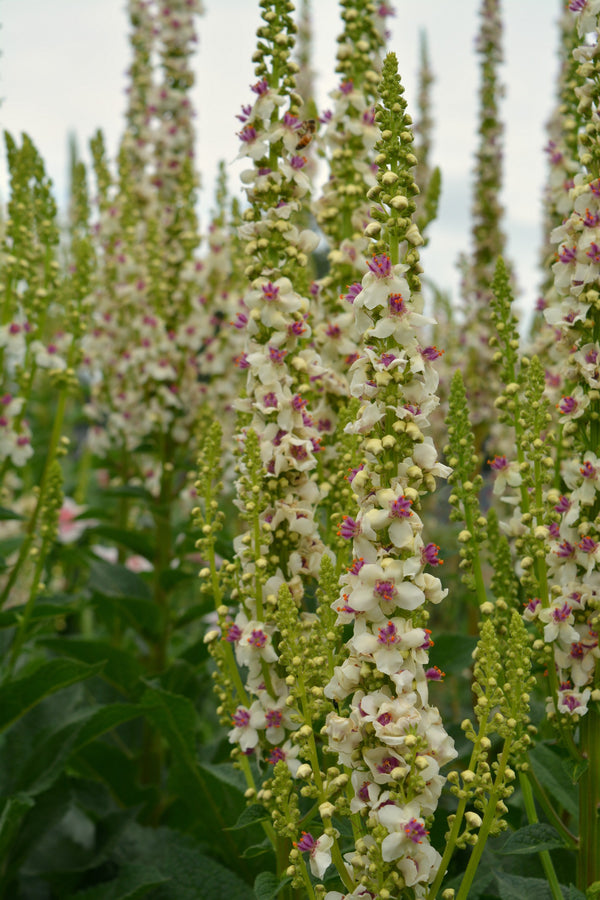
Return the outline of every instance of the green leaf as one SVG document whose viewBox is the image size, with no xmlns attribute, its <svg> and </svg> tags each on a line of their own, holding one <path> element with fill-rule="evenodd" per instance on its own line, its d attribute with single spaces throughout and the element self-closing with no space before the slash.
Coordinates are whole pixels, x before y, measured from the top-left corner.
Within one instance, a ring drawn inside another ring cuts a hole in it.
<svg viewBox="0 0 600 900">
<path fill-rule="evenodd" d="M 271 841 L 266 837 L 263 842 L 259 844 L 254 844 L 247 847 L 241 855 L 242 859 L 250 859 L 262 856 L 273 851 L 273 847 Z"/>
<path fill-rule="evenodd" d="M 576 794 L 566 782 L 563 764 L 563 758 L 549 748 L 547 744 L 539 743 L 529 754 L 529 759 L 535 776 L 551 797 L 561 805 L 563 809 L 576 818 L 578 814 L 578 806 Z"/>
<path fill-rule="evenodd" d="M 436 634 L 434 646 L 431 650 L 430 655 L 431 664 L 436 665 L 449 675 L 458 674 L 471 667 L 473 663 L 472 654 L 477 644 L 477 638 L 454 633 Z"/>
<path fill-rule="evenodd" d="M 552 900 L 552 896 L 549 885 L 544 879 L 532 878 L 526 878 L 502 872 L 497 872 L 496 876 L 501 900 Z"/>
<path fill-rule="evenodd" d="M 94 557 L 90 564 L 90 588 L 96 593 L 105 597 L 147 600 L 151 599 L 150 589 L 144 580 L 137 574 L 120 564 L 112 564 Z"/>
<path fill-rule="evenodd" d="M 581 777 L 589 769 L 589 759 L 584 759 L 574 760 L 569 756 L 568 758 L 563 760 L 563 768 L 567 775 L 573 786 L 577 785 Z"/>
<path fill-rule="evenodd" d="M 122 529 L 106 524 L 101 524 L 91 528 L 87 529 L 87 533 L 93 537 L 105 538 L 123 546 L 135 553 L 140 555 L 151 561 L 155 555 L 155 549 L 147 535 L 142 532 Z"/>
<path fill-rule="evenodd" d="M 254 884 L 254 895 L 257 900 L 274 900 L 279 894 L 282 888 L 292 880 L 288 877 L 281 881 L 274 873 L 268 872 L 262 872 L 257 877 Z"/>
<path fill-rule="evenodd" d="M 146 489 L 140 486 L 130 485 L 123 485 L 121 486 L 117 486 L 105 488 L 103 493 L 107 496 L 118 497 L 138 497 L 150 501 L 154 500 L 153 495 Z"/>
<path fill-rule="evenodd" d="M 252 896 L 250 886 L 222 864 L 204 853 L 202 846 L 190 837 L 164 827 L 156 829 L 145 828 L 133 823 L 119 841 L 117 861 L 127 861 L 134 859 L 141 864 L 146 863 L 155 867 L 165 876 L 169 877 L 170 881 L 158 887 L 152 895 L 152 900 L 248 900 Z"/>
<path fill-rule="evenodd" d="M 0 520 L 9 520 L 14 519 L 23 520 L 24 518 L 23 516 L 7 508 L 0 507 Z"/>
<path fill-rule="evenodd" d="M 169 881 L 169 877 L 163 875 L 155 867 L 145 864 L 132 864 L 123 867 L 116 878 L 110 881 L 71 895 L 69 900 L 137 900 L 146 896 L 149 891 Z"/>
<path fill-rule="evenodd" d="M 242 829 L 258 823 L 265 820 L 270 820 L 270 815 L 266 809 L 257 803 L 245 808 L 235 824 L 228 829 L 233 830 Z"/>
<path fill-rule="evenodd" d="M 13 796 L 8 798 L 0 816 L 0 858 L 5 858 L 6 851 L 10 846 L 17 832 L 26 813 L 35 805 L 35 801 L 26 794 L 18 793 Z"/>
<path fill-rule="evenodd" d="M 529 854 L 566 846 L 557 830 L 547 824 L 537 823 L 523 827 L 509 836 L 502 848 L 496 851 L 501 855 L 518 854 Z"/>
<path fill-rule="evenodd" d="M 195 810 L 202 809 L 204 813 L 198 823 L 199 835 L 213 840 L 216 831 L 222 834 L 223 853 L 228 854 L 238 853 L 238 847 L 232 836 L 224 829 L 239 817 L 240 809 L 245 803 L 242 789 L 232 784 L 231 767 L 198 766 L 196 758 L 196 712 L 194 706 L 188 698 L 151 685 L 142 698 L 141 704 L 147 717 L 168 742 L 174 757 L 175 764 L 172 769 L 170 785 L 174 793 Z"/>
<path fill-rule="evenodd" d="M 61 616 L 71 615 L 77 611 L 76 605 L 72 603 L 66 604 L 36 603 L 33 607 L 29 621 L 30 626 L 48 619 L 54 619 Z M 15 627 L 23 616 L 23 607 L 14 607 L 0 612 L 0 629 Z"/>
<path fill-rule="evenodd" d="M 129 757 L 122 749 L 107 742 L 96 741 L 88 744 L 71 756 L 69 765 L 73 767 L 87 779 L 91 778 L 106 785 L 121 806 L 129 808 L 146 806 L 154 809 L 159 800 L 157 787 L 150 785 L 139 786 L 139 773 L 136 760 Z"/>
<path fill-rule="evenodd" d="M 115 703 L 85 711 L 72 721 L 50 734 L 47 739 L 39 744 L 19 775 L 18 785 L 21 789 L 26 788 L 32 795 L 48 789 L 60 774 L 70 756 L 101 736 L 122 724 L 140 716 L 142 711 L 134 704 L 124 704 Z"/>
<path fill-rule="evenodd" d="M 43 664 L 27 675 L 13 680 L 0 686 L 0 732 L 17 720 L 46 697 L 67 686 L 91 677 L 101 672 L 102 664 L 88 665 L 75 660 L 57 659 Z"/>
<path fill-rule="evenodd" d="M 68 638 L 50 637 L 39 641 L 60 656 L 74 658 L 91 663 L 104 662 L 104 667 L 102 673 L 102 677 L 119 689 L 129 693 L 133 690 L 143 673 L 142 667 L 134 657 L 126 651 L 99 640 L 89 640 L 77 637 Z"/>
<path fill-rule="evenodd" d="M 561 885 L 561 891 L 563 895 L 563 900 L 586 900 L 586 895 L 577 889 L 575 886 L 571 885 L 567 886 Z M 594 895 L 588 894 L 589 898 Z M 600 883 L 597 883 L 599 887 L 600 890 Z"/>
</svg>

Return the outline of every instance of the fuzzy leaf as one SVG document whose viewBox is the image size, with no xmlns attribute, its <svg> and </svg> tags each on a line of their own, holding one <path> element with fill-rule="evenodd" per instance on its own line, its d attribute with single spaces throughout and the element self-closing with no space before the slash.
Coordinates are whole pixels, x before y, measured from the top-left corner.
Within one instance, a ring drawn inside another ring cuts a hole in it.
<svg viewBox="0 0 600 900">
<path fill-rule="evenodd" d="M 545 880 L 536 878 L 526 878 L 499 871 L 496 876 L 501 900 L 552 900 L 552 895 L 548 884 Z"/>
<path fill-rule="evenodd" d="M 135 704 L 113 704 L 91 709 L 80 715 L 73 721 L 53 732 L 47 739 L 36 746 L 35 751 L 27 761 L 19 776 L 19 787 L 33 794 L 37 794 L 48 789 L 59 776 L 70 756 L 112 729 L 141 715 L 141 711 Z"/>
<path fill-rule="evenodd" d="M 4 858 L 5 854 L 18 830 L 25 815 L 35 804 L 34 800 L 26 794 L 19 793 L 7 799 L 0 817 L 0 858 Z"/>
<path fill-rule="evenodd" d="M 98 674 L 102 668 L 102 663 L 87 665 L 79 661 L 66 659 L 57 659 L 43 664 L 29 674 L 0 686 L 0 732 L 8 727 L 46 697 L 65 687 Z"/>
<path fill-rule="evenodd" d="M 70 896 L 69 900 L 138 900 L 148 895 L 149 891 L 169 881 L 169 877 L 163 875 L 155 868 L 146 864 L 134 864 L 123 867 L 116 879 L 76 893 Z"/>
<path fill-rule="evenodd" d="M 245 808 L 235 824 L 228 829 L 233 830 L 241 829 L 265 820 L 270 820 L 270 815 L 260 804 L 254 804 Z"/>
<path fill-rule="evenodd" d="M 288 878 L 281 880 L 273 873 L 269 872 L 262 872 L 257 877 L 254 884 L 254 895 L 257 900 L 274 900 L 279 894 L 282 888 L 292 880 Z"/>
<path fill-rule="evenodd" d="M 135 553 L 152 560 L 155 554 L 154 547 L 146 534 L 140 532 L 117 528 L 107 524 L 101 524 L 87 530 L 88 535 L 94 537 L 105 538 L 119 544 Z"/>
<path fill-rule="evenodd" d="M 565 773 L 561 757 L 544 744 L 539 744 L 528 754 L 535 775 L 548 794 L 552 797 L 572 816 L 577 817 L 578 813 L 578 806 L 576 795 L 565 782 Z"/>
<path fill-rule="evenodd" d="M 136 659 L 129 653 L 100 640 L 89 640 L 78 638 L 45 638 L 42 643 L 60 656 L 74 658 L 89 662 L 104 662 L 104 667 L 101 676 L 119 689 L 129 693 L 134 687 L 143 673 L 143 669 Z"/>
<path fill-rule="evenodd" d="M 94 592 L 106 597 L 147 600 L 151 600 L 151 594 L 147 584 L 141 577 L 124 566 L 119 564 L 113 564 L 93 557 L 90 564 L 90 587 Z"/>
<path fill-rule="evenodd" d="M 548 824 L 537 823 L 523 827 L 508 837 L 504 845 L 497 852 L 503 855 L 516 854 L 528 854 L 563 847 L 564 843 L 558 831 Z"/>
</svg>

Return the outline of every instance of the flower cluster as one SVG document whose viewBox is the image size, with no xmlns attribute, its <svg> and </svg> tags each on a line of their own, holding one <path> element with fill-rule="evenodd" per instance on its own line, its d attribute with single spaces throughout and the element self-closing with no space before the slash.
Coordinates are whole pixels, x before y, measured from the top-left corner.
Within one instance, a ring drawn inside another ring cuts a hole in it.
<svg viewBox="0 0 600 900">
<path fill-rule="evenodd" d="M 369 865 L 377 860 L 377 885 L 397 889 L 400 884 L 416 888 L 417 895 L 436 873 L 440 858 L 427 839 L 427 824 L 436 807 L 444 779 L 439 769 L 455 756 L 453 744 L 444 729 L 437 709 L 428 703 L 428 678 L 440 675 L 428 669 L 428 648 L 432 645 L 424 603 L 439 603 L 446 593 L 432 571 L 441 563 L 436 545 L 424 541 L 420 497 L 435 488 L 436 477 L 445 477 L 450 470 L 438 462 L 436 449 L 427 433 L 429 414 L 437 404 L 437 376 L 433 363 L 439 352 L 422 344 L 418 333 L 426 323 L 419 288 L 416 226 L 411 221 L 416 190 L 410 174 L 416 160 L 411 152 L 412 135 L 398 78 L 396 57 L 386 56 L 376 120 L 381 130 L 378 161 L 379 201 L 391 210 L 368 234 L 386 232 L 389 251 L 373 255 L 352 304 L 358 329 L 365 336 L 361 352 L 350 372 L 352 394 L 361 401 L 359 414 L 346 430 L 359 435 L 363 463 L 348 475 L 359 509 L 344 519 L 339 532 L 353 544 L 354 560 L 342 580 L 341 597 L 334 603 L 339 623 L 353 625 L 345 661 L 338 667 L 324 692 L 341 706 L 328 716 L 325 729 L 330 748 L 352 772 L 352 810 L 365 818 L 368 833 L 348 858 L 354 870 L 361 873 L 361 883 L 373 890 Z"/>
<path fill-rule="evenodd" d="M 483 349 L 487 344 L 492 331 L 489 318 L 490 286 L 497 257 L 503 253 L 506 240 L 501 227 L 503 212 L 499 199 L 502 177 L 502 140 L 503 126 L 498 113 L 499 101 L 504 91 L 498 79 L 498 69 L 502 59 L 502 24 L 499 0 L 482 0 L 480 9 L 481 23 L 476 46 L 481 58 L 481 77 L 479 99 L 479 144 L 477 153 L 474 192 L 472 208 L 472 254 L 461 262 L 464 275 L 461 291 L 464 300 L 465 318 L 462 336 L 465 382 L 474 418 L 476 445 L 479 451 L 485 441 L 492 419 L 493 401 L 498 393 L 498 382 L 490 378 L 490 370 L 482 371 L 485 357 Z"/>
<path fill-rule="evenodd" d="M 101 144 L 96 142 L 95 165 L 98 184 L 99 220 L 97 224 L 99 269 L 94 286 L 94 322 L 83 342 L 86 376 L 92 385 L 88 413 L 94 424 L 89 439 L 94 451 L 102 456 L 115 447 L 132 451 L 147 439 L 161 440 L 160 434 L 167 434 L 177 444 L 185 443 L 193 432 L 205 389 L 199 378 L 201 352 L 210 331 L 200 282 L 201 264 L 194 254 L 199 238 L 194 206 L 193 138 L 189 93 L 193 80 L 188 60 L 195 41 L 193 22 L 200 5 L 182 0 L 157 10 L 150 4 L 131 0 L 130 11 L 136 55 L 130 73 L 128 124 L 119 155 L 119 184 L 111 184 Z M 162 77 L 152 71 L 156 52 L 161 63 Z"/>
<path fill-rule="evenodd" d="M 250 281 L 239 322 L 247 343 L 239 362 L 247 377 L 244 396 L 235 405 L 241 414 L 238 441 L 241 452 L 236 486 L 237 502 L 247 529 L 234 540 L 239 581 L 235 593 L 241 608 L 232 621 L 222 621 L 223 637 L 233 646 L 237 664 L 245 673 L 244 692 L 248 692 L 247 702 L 235 708 L 229 739 L 245 753 L 267 758 L 272 764 L 284 759 L 295 774 L 298 748 L 290 745 L 289 735 L 296 727 L 285 704 L 289 694 L 275 647 L 279 640 L 275 615 L 279 590 L 285 583 L 298 604 L 304 595 L 306 580 L 317 577 L 323 550 L 314 513 L 320 490 L 311 478 L 321 448 L 319 431 L 309 404 L 314 395 L 311 385 L 328 374 L 306 341 L 310 338 L 308 284 L 302 272 L 319 238 L 300 224 L 310 182 L 305 173 L 306 157 L 297 149 L 304 129 L 298 115 L 300 99 L 294 89 L 293 28 L 288 0 L 263 0 L 261 6 L 264 25 L 257 31 L 262 51 L 255 71 L 259 80 L 252 86 L 254 104 L 242 107 L 241 155 L 249 157 L 254 165 L 241 174 L 251 206 L 246 210 L 240 232 L 247 259 L 246 276 Z"/>
<path fill-rule="evenodd" d="M 600 460 L 596 454 L 600 433 L 598 428 L 600 373 L 600 344 L 597 339 L 600 298 L 597 288 L 600 258 L 600 169 L 595 137 L 600 125 L 597 108 L 598 92 L 595 76 L 599 66 L 598 14 L 587 4 L 571 4 L 577 23 L 581 44 L 573 53 L 578 66 L 578 112 L 589 124 L 580 138 L 579 158 L 584 171 L 577 175 L 570 194 L 572 210 L 565 222 L 553 231 L 552 238 L 557 246 L 557 260 L 553 266 L 556 301 L 545 310 L 544 315 L 559 337 L 558 375 L 563 393 L 556 407 L 564 451 L 560 472 L 561 482 L 548 496 L 556 517 L 549 531 L 550 550 L 547 557 L 551 588 L 551 602 L 547 607 L 534 597 L 527 607 L 526 616 L 541 623 L 545 642 L 553 647 L 559 685 L 557 697 L 550 703 L 553 712 L 578 717 L 585 714 L 593 691 L 596 662 L 599 656 L 597 612 L 600 592 L 600 534 L 595 516 L 600 488 Z"/>
</svg>

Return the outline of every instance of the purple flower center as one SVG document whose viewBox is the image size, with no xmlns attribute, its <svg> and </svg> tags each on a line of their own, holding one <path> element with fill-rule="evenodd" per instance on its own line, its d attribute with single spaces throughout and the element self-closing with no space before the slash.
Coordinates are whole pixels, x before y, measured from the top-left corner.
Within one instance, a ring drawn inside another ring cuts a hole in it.
<svg viewBox="0 0 600 900">
<path fill-rule="evenodd" d="M 442 356 L 445 351 L 439 349 L 434 345 L 421 349 L 421 354 L 426 360 L 433 361 Z"/>
<path fill-rule="evenodd" d="M 365 564 L 365 563 L 363 558 L 354 558 L 352 564 L 348 569 L 349 574 L 357 575 Z"/>
<path fill-rule="evenodd" d="M 574 397 L 570 396 L 564 396 L 558 405 L 556 406 L 563 415 L 568 415 L 573 413 L 577 408 L 578 404 Z"/>
<path fill-rule="evenodd" d="M 397 593 L 394 583 L 390 581 L 378 580 L 375 585 L 375 592 L 385 600 L 390 602 Z"/>
<path fill-rule="evenodd" d="M 286 351 L 284 350 L 269 346 L 269 353 L 271 361 L 277 364 L 282 363 L 286 355 Z"/>
<path fill-rule="evenodd" d="M 441 682 L 443 680 L 444 674 L 436 665 L 426 670 L 425 673 L 426 679 L 429 681 L 437 681 Z"/>
<path fill-rule="evenodd" d="M 381 355 L 380 361 L 386 368 L 393 362 L 398 358 L 394 353 L 387 352 Z"/>
<path fill-rule="evenodd" d="M 245 126 L 239 134 L 240 140 L 244 142 L 250 143 L 256 139 L 257 135 L 255 128 L 252 126 Z"/>
<path fill-rule="evenodd" d="M 588 461 L 586 461 L 583 467 L 580 468 L 580 472 L 584 478 L 593 478 L 596 476 L 597 472 L 596 468 Z"/>
<path fill-rule="evenodd" d="M 562 250 L 558 257 L 560 261 L 564 264 L 568 264 L 574 261 L 576 257 L 576 248 L 575 246 L 571 248 L 566 247 Z"/>
<path fill-rule="evenodd" d="M 235 727 L 241 728 L 248 727 L 250 720 L 250 714 L 247 710 L 240 706 L 232 716 L 232 721 Z"/>
<path fill-rule="evenodd" d="M 552 613 L 553 620 L 557 623 L 562 622 L 567 620 L 571 614 L 571 608 L 568 603 L 565 602 L 560 608 L 555 608 Z"/>
<path fill-rule="evenodd" d="M 435 566 L 443 564 L 443 560 L 439 559 L 438 555 L 440 550 L 439 546 L 433 543 L 430 543 L 421 549 L 421 559 L 423 564 L 427 564 Z"/>
<path fill-rule="evenodd" d="M 265 300 L 270 301 L 277 299 L 279 292 L 279 287 L 273 284 L 269 281 L 268 283 L 262 286 L 262 290 Z"/>
<path fill-rule="evenodd" d="M 291 167 L 295 170 L 301 170 L 307 163 L 307 157 L 295 155 L 291 157 L 290 162 Z"/>
<path fill-rule="evenodd" d="M 573 556 L 575 548 L 568 541 L 564 540 L 559 546 L 557 550 L 557 555 L 561 558 L 568 558 Z"/>
<path fill-rule="evenodd" d="M 267 636 L 262 629 L 254 629 L 251 633 L 251 635 L 248 640 L 248 644 L 252 646 L 256 649 L 262 649 L 267 642 Z"/>
<path fill-rule="evenodd" d="M 367 265 L 371 272 L 379 278 L 385 278 L 389 276 L 391 272 L 391 262 L 390 257 L 385 254 L 375 255 L 371 260 L 367 261 Z"/>
<path fill-rule="evenodd" d="M 566 512 L 570 509 L 571 505 L 571 501 L 565 495 L 561 495 L 558 503 L 554 508 L 555 511 L 562 514 Z"/>
<path fill-rule="evenodd" d="M 358 295 L 362 290 L 362 286 L 360 282 L 355 282 L 347 287 L 347 293 L 340 295 L 340 298 L 345 300 L 350 303 L 353 304 L 355 300 Z"/>
<path fill-rule="evenodd" d="M 280 710 L 275 709 L 273 710 L 268 710 L 266 713 L 266 719 L 267 727 L 271 727 L 276 728 L 281 726 L 282 718 L 282 714 Z"/>
<path fill-rule="evenodd" d="M 393 315 L 402 315 L 406 312 L 406 308 L 404 300 L 401 294 L 397 293 L 394 293 L 389 295 L 388 299 L 390 312 Z"/>
<path fill-rule="evenodd" d="M 267 93 L 269 89 L 267 80 L 264 78 L 250 87 L 252 91 L 259 96 L 261 96 Z"/>
<path fill-rule="evenodd" d="M 403 496 L 400 496 L 393 501 L 390 508 L 390 518 L 407 518 L 413 515 L 410 508 L 412 503 L 412 501 Z"/>
<path fill-rule="evenodd" d="M 316 842 L 313 836 L 306 832 L 302 832 L 301 838 L 296 845 L 297 849 L 303 852 L 312 852 L 316 846 Z"/>
<path fill-rule="evenodd" d="M 582 540 L 578 545 L 581 550 L 586 553 L 592 553 L 598 548 L 598 543 L 588 536 L 585 536 Z"/>
<path fill-rule="evenodd" d="M 241 638 L 242 632 L 238 625 L 234 623 L 232 623 L 229 628 L 225 637 L 225 640 L 230 643 L 236 643 Z"/>
<path fill-rule="evenodd" d="M 383 774 L 390 774 L 394 769 L 398 767 L 399 762 L 396 758 L 392 757 L 385 757 L 377 767 L 376 767 L 379 772 Z"/>
<path fill-rule="evenodd" d="M 392 622 L 388 622 L 386 626 L 379 628 L 379 633 L 377 642 L 382 645 L 388 646 L 400 643 L 401 639 L 397 632 L 396 626 Z"/>
<path fill-rule="evenodd" d="M 489 461 L 490 468 L 496 471 L 502 471 L 508 468 L 508 462 L 506 456 L 502 455 L 496 455 L 493 460 Z"/>
<path fill-rule="evenodd" d="M 427 835 L 428 833 L 423 824 L 413 817 L 404 827 L 405 832 L 407 836 L 412 842 L 420 844 Z"/>
<path fill-rule="evenodd" d="M 360 524 L 350 516 L 344 516 L 343 520 L 337 533 L 344 539 L 348 540 L 353 538 L 360 533 Z"/>
</svg>

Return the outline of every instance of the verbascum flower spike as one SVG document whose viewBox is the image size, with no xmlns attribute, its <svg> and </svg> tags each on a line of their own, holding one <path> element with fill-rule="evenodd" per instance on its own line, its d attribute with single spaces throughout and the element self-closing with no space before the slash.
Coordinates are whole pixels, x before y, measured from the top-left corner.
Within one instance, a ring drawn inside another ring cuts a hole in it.
<svg viewBox="0 0 600 900">
<path fill-rule="evenodd" d="M 502 227 L 503 210 L 499 200 L 502 183 L 502 142 L 503 128 L 499 115 L 499 101 L 504 91 L 498 80 L 498 68 L 502 60 L 502 26 L 500 0 L 482 0 L 480 8 L 481 25 L 477 40 L 477 50 L 481 58 L 480 71 L 479 142 L 475 165 L 472 213 L 472 249 L 469 257 L 462 260 L 464 276 L 461 291 L 465 313 L 465 320 L 462 331 L 465 384 L 471 407 L 477 452 L 480 452 L 488 436 L 493 418 L 493 402 L 497 394 L 497 382 L 491 379 L 485 348 L 491 335 L 489 315 L 490 286 L 497 257 L 504 253 L 505 237 Z"/>
<path fill-rule="evenodd" d="M 551 239 L 551 233 L 571 210 L 569 194 L 574 183 L 573 179 L 578 169 L 577 100 L 574 89 L 580 79 L 577 75 L 578 64 L 572 55 L 578 41 L 575 15 L 566 4 L 559 21 L 559 65 L 556 104 L 546 127 L 548 140 L 545 150 L 547 157 L 548 173 L 543 196 L 544 221 L 543 228 L 544 241 L 540 253 L 542 280 L 530 331 L 531 351 L 541 357 L 548 370 L 547 377 L 548 388 L 551 392 L 554 385 L 553 358 L 554 330 L 543 320 L 543 310 L 555 300 L 553 280 L 551 266 L 555 259 L 555 246 Z"/>
<path fill-rule="evenodd" d="M 418 84 L 417 106 L 418 110 L 414 131 L 415 135 L 415 154 L 418 158 L 415 173 L 415 181 L 419 186 L 420 192 L 416 199 L 416 220 L 420 231 L 423 236 L 428 225 L 436 218 L 441 190 L 441 172 L 438 166 L 432 169 L 430 160 L 433 125 L 431 106 L 431 87 L 435 79 L 431 68 L 426 34 L 423 30 L 420 36 L 420 62 Z"/>
<path fill-rule="evenodd" d="M 307 261 L 319 238 L 301 225 L 304 204 L 310 189 L 302 146 L 305 130 L 298 116 L 301 100 L 295 89 L 296 64 L 292 62 L 295 28 L 291 16 L 293 5 L 285 0 L 262 0 L 255 73 L 259 80 L 253 85 L 254 103 L 242 108 L 241 152 L 253 165 L 241 175 L 251 205 L 244 213 L 240 232 L 247 258 L 245 274 L 251 285 L 244 295 L 246 344 L 242 359 L 247 376 L 246 388 L 236 407 L 239 411 L 236 500 L 245 530 L 234 539 L 236 586 L 231 598 L 240 604 L 225 637 L 232 643 L 238 667 L 243 670 L 248 701 L 234 712 L 229 741 L 237 746 L 237 757 L 257 800 L 276 813 L 279 808 L 268 775 L 268 766 L 283 761 L 295 779 L 307 764 L 319 785 L 320 764 L 314 753 L 313 714 L 322 715 L 310 647 L 324 646 L 315 616 L 306 610 L 320 567 L 323 549 L 315 514 L 319 491 L 314 475 L 321 449 L 319 431 L 309 404 L 312 383 L 328 376 L 307 340 L 310 336 Z M 259 765 L 262 785 L 256 785 L 248 762 L 252 755 Z"/>
<path fill-rule="evenodd" d="M 367 243 L 362 234 L 368 215 L 365 196 L 368 188 L 373 185 L 373 149 L 377 134 L 374 118 L 374 107 L 381 70 L 381 56 L 385 41 L 380 12 L 383 6 L 369 0 L 341 0 L 343 29 L 338 38 L 337 64 L 336 71 L 340 78 L 340 84 L 331 94 L 333 107 L 322 114 L 321 121 L 325 127 L 320 142 L 329 165 L 329 177 L 315 206 L 317 220 L 329 243 L 330 271 L 322 283 L 324 294 L 321 302 L 329 315 L 347 309 L 346 304 L 353 301 L 347 290 L 365 271 L 361 267 Z"/>
<path fill-rule="evenodd" d="M 529 731 L 529 715 L 530 693 L 536 681 L 531 675 L 531 655 L 530 639 L 519 613 L 513 609 L 508 625 L 508 640 L 500 653 L 493 620 L 488 617 L 483 623 L 474 657 L 473 692 L 476 698 L 475 711 L 477 728 L 468 719 L 460 725 L 474 746 L 468 768 L 453 778 L 453 791 L 459 799 L 457 811 L 452 818 L 443 859 L 429 896 L 436 897 L 455 848 L 472 845 L 473 849 L 456 895 L 456 900 L 467 900 L 488 836 L 498 834 L 507 828 L 505 800 L 513 793 L 516 770 L 522 766 L 525 754 L 531 743 Z M 491 761 L 493 735 L 500 737 L 501 745 L 496 757 Z M 477 812 L 467 810 L 467 806 L 474 806 Z"/>
<path fill-rule="evenodd" d="M 412 134 L 398 77 L 396 56 L 390 54 L 385 58 L 376 120 L 382 129 L 378 145 L 378 176 L 382 204 L 377 229 L 367 227 L 367 235 L 376 235 L 377 244 L 354 302 L 355 319 L 364 339 L 359 358 L 351 368 L 351 391 L 362 402 L 356 419 L 346 429 L 359 436 L 363 463 L 350 476 L 358 507 L 343 519 L 339 533 L 352 544 L 354 558 L 342 580 L 341 595 L 334 605 L 338 623 L 352 625 L 353 633 L 347 644 L 347 655 L 324 691 L 339 707 L 328 715 L 324 730 L 330 750 L 351 773 L 350 809 L 356 819 L 353 851 L 347 854 L 348 870 L 369 891 L 392 898 L 403 888 L 416 897 L 435 876 L 440 857 L 428 841 L 428 829 L 444 780 L 439 768 L 456 754 L 435 707 L 429 705 L 426 670 L 430 640 L 425 602 L 439 603 L 445 594 L 438 579 L 427 570 L 440 564 L 437 546 L 422 539 L 421 498 L 435 489 L 436 477 L 446 477 L 449 470 L 437 462 L 437 452 L 428 434 L 428 416 L 437 403 L 437 378 L 433 363 L 439 352 L 420 343 L 419 329 L 429 321 L 421 314 L 417 248 L 421 238 L 410 216 L 414 209 Z"/>
</svg>

